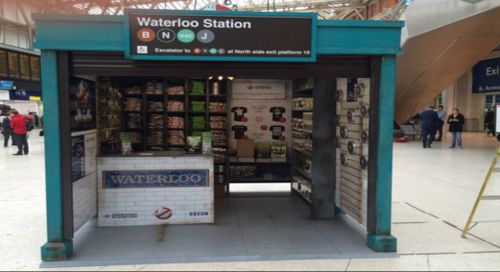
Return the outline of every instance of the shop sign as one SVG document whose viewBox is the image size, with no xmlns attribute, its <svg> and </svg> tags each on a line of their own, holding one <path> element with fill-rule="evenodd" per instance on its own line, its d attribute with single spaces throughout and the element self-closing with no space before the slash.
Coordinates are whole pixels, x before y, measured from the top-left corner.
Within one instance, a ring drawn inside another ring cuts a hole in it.
<svg viewBox="0 0 500 272">
<path fill-rule="evenodd" d="M 232 82 L 232 93 L 233 99 L 286 99 L 286 86 L 285 82 L 266 82 L 244 81 L 237 82 Z"/>
<path fill-rule="evenodd" d="M 125 15 L 126 21 L 126 56 L 133 59 L 164 60 L 251 61 L 281 61 L 314 62 L 316 58 L 316 15 L 311 13 L 288 13 L 284 15 L 278 15 L 270 13 L 199 11 L 161 11 L 127 10 Z"/>
<path fill-rule="evenodd" d="M 177 187 L 198 187 L 209 186 L 208 170 L 148 170 L 144 171 L 103 171 L 103 188 L 108 189 L 131 188 L 144 188 Z"/>
<path fill-rule="evenodd" d="M 473 93 L 479 93 L 500 92 L 500 58 L 484 60 L 476 64 L 473 68 Z"/>
<path fill-rule="evenodd" d="M 12 90 L 14 86 L 14 82 L 12 81 L 4 80 L 0 80 L 0 89 L 5 90 Z"/>
<path fill-rule="evenodd" d="M 21 89 L 17 90 L 11 90 L 10 93 L 10 100 L 29 100 L 29 96 L 28 91 Z"/>
</svg>

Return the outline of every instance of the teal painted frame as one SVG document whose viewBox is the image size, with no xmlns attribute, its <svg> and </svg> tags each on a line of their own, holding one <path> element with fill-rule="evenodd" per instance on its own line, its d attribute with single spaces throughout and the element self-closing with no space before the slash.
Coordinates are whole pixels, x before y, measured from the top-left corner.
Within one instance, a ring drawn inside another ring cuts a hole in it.
<svg viewBox="0 0 500 272">
<path fill-rule="evenodd" d="M 367 245 L 375 251 L 380 252 L 397 252 L 397 239 L 391 235 L 392 197 L 392 174 L 393 152 L 393 133 L 394 111 L 395 91 L 396 69 L 396 56 L 387 55 L 381 57 L 380 78 L 380 94 L 378 103 L 379 111 L 379 128 L 378 126 L 379 133 L 378 142 L 376 147 L 377 151 L 377 166 L 375 212 L 375 231 L 367 234 Z"/>
<path fill-rule="evenodd" d="M 58 261 L 65 260 L 73 254 L 73 240 L 64 240 L 63 225 L 63 214 L 60 124 L 57 51 L 97 51 L 124 52 L 124 16 L 79 16 L 59 15 L 34 15 L 33 17 L 37 24 L 37 41 L 34 46 L 42 50 L 41 59 L 43 98 L 45 106 L 45 140 L 47 219 L 47 242 L 41 249 L 42 259 L 46 261 Z M 395 76 L 396 65 L 395 56 L 401 52 L 400 43 L 400 32 L 404 22 L 368 21 L 350 21 L 317 21 L 313 45 L 317 55 L 382 55 L 381 67 L 379 111 L 380 135 L 377 145 L 377 174 L 375 231 L 367 235 L 367 245 L 376 251 L 385 252 L 394 252 L 397 247 L 397 240 L 391 234 L 392 167 L 392 132 L 394 108 Z M 235 61 L 249 61 L 239 56 Z M 272 17 L 282 13 L 271 13 Z M 281 16 L 290 16 L 288 12 Z"/>
<path fill-rule="evenodd" d="M 279 18 L 294 17 L 311 18 L 311 56 L 306 58 L 294 57 L 285 57 L 281 58 L 277 57 L 236 57 L 214 56 L 169 56 L 147 55 L 132 55 L 130 51 L 129 10 L 125 10 L 124 13 L 123 34 L 125 43 L 123 48 L 125 53 L 125 58 L 136 60 L 159 60 L 182 61 L 226 61 L 239 62 L 243 61 L 252 62 L 316 62 L 317 58 L 317 14 L 313 13 L 286 13 L 264 12 L 242 12 L 234 11 L 230 12 L 224 11 L 200 11 L 182 10 L 178 11 L 170 10 L 163 10 L 161 11 L 155 10 L 133 9 L 134 12 L 149 14 L 195 15 L 218 16 L 235 16 L 256 17 Z"/>
<path fill-rule="evenodd" d="M 41 53 L 41 70 L 44 107 L 44 126 L 45 160 L 46 186 L 47 243 L 41 247 L 41 252 L 42 260 L 47 261 L 57 261 L 64 260 L 73 254 L 73 245 L 72 240 L 65 240 L 63 229 L 63 216 L 62 171 L 61 167 L 62 157 L 60 131 L 60 119 L 59 98 L 58 65 L 57 51 L 53 50 L 43 50 Z"/>
</svg>

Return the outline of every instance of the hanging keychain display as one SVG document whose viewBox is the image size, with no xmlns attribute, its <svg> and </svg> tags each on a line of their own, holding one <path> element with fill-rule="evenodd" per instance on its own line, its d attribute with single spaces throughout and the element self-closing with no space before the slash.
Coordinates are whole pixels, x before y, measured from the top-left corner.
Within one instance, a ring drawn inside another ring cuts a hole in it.
<svg viewBox="0 0 500 272">
<path fill-rule="evenodd" d="M 348 150 L 350 154 L 354 154 L 354 149 L 358 147 L 359 146 L 352 141 L 349 141 L 348 144 Z"/>
<path fill-rule="evenodd" d="M 360 112 L 362 117 L 366 117 L 369 116 L 369 106 L 367 105 L 362 105 L 360 108 Z"/>
<path fill-rule="evenodd" d="M 343 93 L 342 90 L 337 90 L 336 93 L 336 101 L 338 102 L 342 102 L 343 97 Z"/>
<path fill-rule="evenodd" d="M 368 132 L 365 130 L 361 132 L 361 139 L 363 143 L 366 143 L 368 140 Z"/>
<path fill-rule="evenodd" d="M 347 158 L 345 154 L 341 154 L 340 158 L 341 162 L 341 163 L 343 166 L 347 166 L 348 165 Z"/>
<path fill-rule="evenodd" d="M 343 126 L 341 126 L 340 129 L 340 134 L 342 138 L 347 138 L 347 135 L 348 131 L 347 127 Z"/>
<path fill-rule="evenodd" d="M 360 159 L 360 163 L 361 169 L 365 170 L 367 166 L 367 161 L 365 157 L 366 156 L 361 156 Z"/>
</svg>

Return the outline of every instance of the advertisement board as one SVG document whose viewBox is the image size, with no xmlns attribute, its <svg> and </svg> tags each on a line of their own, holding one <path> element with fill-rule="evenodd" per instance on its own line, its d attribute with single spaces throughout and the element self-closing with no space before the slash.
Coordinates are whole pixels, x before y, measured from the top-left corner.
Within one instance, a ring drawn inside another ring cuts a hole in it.
<svg viewBox="0 0 500 272">
<path fill-rule="evenodd" d="M 244 12 L 164 11 L 126 10 L 127 57 L 134 59 L 203 60 L 211 60 L 286 61 L 316 61 L 316 56 L 313 41 L 315 41 L 316 15 L 305 13 L 292 13 L 280 16 L 269 14 Z"/>
<path fill-rule="evenodd" d="M 89 80 L 76 77 L 70 77 L 69 83 L 70 83 L 69 89 L 70 111 L 70 123 L 71 131 L 74 132 L 96 129 L 96 94 L 95 83 Z"/>
</svg>

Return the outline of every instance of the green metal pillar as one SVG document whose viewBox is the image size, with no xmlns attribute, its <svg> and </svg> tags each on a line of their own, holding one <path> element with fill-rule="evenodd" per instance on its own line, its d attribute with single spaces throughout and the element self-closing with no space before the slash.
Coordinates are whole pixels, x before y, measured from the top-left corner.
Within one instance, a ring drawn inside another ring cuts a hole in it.
<svg viewBox="0 0 500 272">
<path fill-rule="evenodd" d="M 61 261 L 66 259 L 73 254 L 73 240 L 64 240 L 63 219 L 63 182 L 61 165 L 62 161 L 60 127 L 61 114 L 59 106 L 58 69 L 58 64 L 57 51 L 51 50 L 42 50 L 41 58 L 42 92 L 44 104 L 44 121 L 45 155 L 46 187 L 47 236 L 47 243 L 41 247 L 41 258 L 45 261 Z"/>
<path fill-rule="evenodd" d="M 382 56 L 380 67 L 378 114 L 379 126 L 376 150 L 376 181 L 374 225 L 368 234 L 367 239 L 367 243 L 369 247 L 378 252 L 395 252 L 397 249 L 397 239 L 391 235 L 392 194 L 392 174 L 393 152 L 393 135 L 395 84 L 396 64 L 395 56 L 390 56 Z"/>
</svg>

